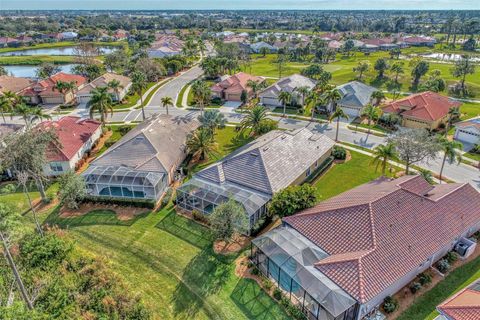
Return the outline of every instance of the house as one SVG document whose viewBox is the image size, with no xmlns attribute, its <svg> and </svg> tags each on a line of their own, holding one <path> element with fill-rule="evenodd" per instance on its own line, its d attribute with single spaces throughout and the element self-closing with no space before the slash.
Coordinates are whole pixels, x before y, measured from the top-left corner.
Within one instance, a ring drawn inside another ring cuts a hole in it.
<svg viewBox="0 0 480 320">
<path fill-rule="evenodd" d="M 474 145 L 475 144 L 480 144 L 480 117 L 475 118 L 456 123 L 455 126 L 455 130 L 454 139 L 466 144 Z"/>
<path fill-rule="evenodd" d="M 314 88 L 316 84 L 314 80 L 311 79 L 298 74 L 295 74 L 290 76 L 282 78 L 272 85 L 263 90 L 259 95 L 260 101 L 261 104 L 269 106 L 283 106 L 282 102 L 278 99 L 280 92 L 285 91 L 291 93 L 295 98 L 294 104 L 297 103 L 303 105 L 304 103 L 302 95 L 295 90 L 302 87 L 306 87 L 310 90 Z"/>
<path fill-rule="evenodd" d="M 72 103 L 75 98 L 75 91 L 82 88 L 87 83 L 87 79 L 83 76 L 59 72 L 46 79 L 34 83 L 29 87 L 21 91 L 20 95 L 24 97 L 32 104 L 65 104 Z M 74 82 L 77 88 L 77 89 L 73 91 L 61 92 L 56 89 L 56 85 L 58 81 L 65 82 Z"/>
<path fill-rule="evenodd" d="M 262 136 L 229 155 L 222 160 L 199 172 L 189 181 L 177 190 L 177 208 L 188 211 L 197 211 L 206 215 L 210 214 L 217 205 L 227 201 L 230 197 L 243 206 L 248 216 L 250 228 L 254 226 L 257 221 L 266 214 L 266 205 L 272 198 L 273 194 L 291 185 L 299 185 L 323 168 L 331 155 L 331 151 L 335 143 L 329 138 L 324 135 L 312 132 L 307 127 L 293 131 L 286 131 L 274 130 Z"/>
<path fill-rule="evenodd" d="M 301 306 L 310 319 L 364 319 L 368 315 L 375 314 L 386 297 L 391 296 L 409 284 L 419 274 L 432 266 L 456 245 L 460 238 L 470 236 L 480 229 L 480 193 L 469 184 L 446 184 L 431 186 L 420 176 L 405 176 L 395 180 L 380 178 L 322 202 L 314 207 L 283 219 L 281 226 L 260 236 L 252 241 L 252 261 L 260 271 L 278 284 L 281 289 L 291 294 L 295 304 Z M 368 319 L 384 319 L 380 316 Z"/>
<path fill-rule="evenodd" d="M 349 117 L 356 117 L 360 116 L 363 108 L 370 103 L 372 99 L 371 96 L 377 89 L 357 81 L 353 81 L 337 87 L 342 97 L 337 103 L 337 107 L 342 109 Z"/>
<path fill-rule="evenodd" d="M 433 47 L 436 43 L 436 42 L 435 38 L 422 36 L 409 36 L 404 38 L 401 40 L 407 44 L 407 45 L 412 46 L 422 46 Z"/>
<path fill-rule="evenodd" d="M 113 35 L 113 38 L 117 41 L 127 40 L 126 39 L 128 38 L 129 34 L 127 31 L 120 29 L 117 29 Z"/>
<path fill-rule="evenodd" d="M 70 31 L 66 31 L 68 32 L 64 32 L 60 33 L 62 41 L 63 40 L 72 40 L 77 38 L 78 37 L 78 33 Z"/>
<path fill-rule="evenodd" d="M 329 41 L 327 46 L 328 48 L 336 51 L 340 50 L 343 46 L 344 45 L 344 41 L 343 41 L 331 40 L 333 41 Z"/>
<path fill-rule="evenodd" d="M 252 97 L 253 93 L 252 89 L 247 85 L 249 80 L 254 81 L 260 83 L 266 80 L 265 78 L 251 75 L 241 72 L 234 75 L 230 76 L 215 84 L 211 88 L 212 94 L 212 98 L 217 97 L 227 101 L 241 101 L 242 92 L 247 92 L 248 97 Z"/>
<path fill-rule="evenodd" d="M 0 48 L 9 47 L 13 47 L 18 46 L 20 42 L 19 41 L 18 39 L 9 37 L 0 37 Z"/>
<path fill-rule="evenodd" d="M 54 176 L 66 173 L 70 170 L 74 170 L 79 162 L 92 148 L 102 134 L 102 127 L 100 122 L 89 119 L 83 119 L 79 117 L 71 116 L 65 116 L 56 121 L 47 121 L 43 122 L 38 125 L 38 129 L 53 129 L 58 137 L 58 145 L 52 146 L 47 151 L 47 156 L 48 164 L 44 169 L 45 176 Z"/>
<path fill-rule="evenodd" d="M 0 76 L 0 96 L 4 93 L 9 91 L 17 94 L 23 90 L 24 89 L 28 87 L 33 83 L 30 79 L 18 77 L 9 76 L 3 75 L 5 76 Z"/>
<path fill-rule="evenodd" d="M 79 103 L 85 104 L 89 102 L 92 96 L 92 91 L 97 88 L 102 87 L 106 87 L 110 82 L 115 80 L 119 82 L 121 87 L 119 89 L 117 93 L 114 89 L 109 89 L 109 93 L 111 94 L 114 101 L 121 101 L 125 96 L 128 92 L 132 84 L 131 79 L 125 76 L 113 73 L 106 73 L 87 84 L 77 91 L 76 96 Z"/>
<path fill-rule="evenodd" d="M 119 198 L 135 198 L 148 199 L 156 201 L 160 199 L 167 187 L 174 179 L 178 167 L 184 160 L 186 156 L 186 140 L 188 135 L 199 126 L 198 121 L 185 117 L 175 117 L 162 114 L 153 116 L 131 130 L 101 156 L 90 164 L 89 168 L 82 174 L 85 180 L 88 194 L 92 196 L 103 196 Z"/>
<path fill-rule="evenodd" d="M 264 47 L 267 51 L 267 53 L 274 53 L 278 51 L 278 48 L 267 43 L 263 41 L 259 41 L 261 42 L 257 42 L 250 45 L 251 51 L 254 53 L 261 53 Z"/>
<path fill-rule="evenodd" d="M 448 120 L 450 109 L 459 107 L 462 104 L 447 97 L 434 92 L 426 92 L 414 94 L 407 97 L 390 103 L 383 107 L 383 112 L 386 114 L 395 114 L 400 116 L 402 120 L 402 126 L 409 128 L 425 128 L 431 130 L 437 129 L 440 125 L 445 124 Z"/>
<path fill-rule="evenodd" d="M 436 320 L 471 320 L 480 319 L 480 280 L 476 280 L 471 284 L 446 300 L 436 308 L 440 315 L 434 319 Z"/>
</svg>

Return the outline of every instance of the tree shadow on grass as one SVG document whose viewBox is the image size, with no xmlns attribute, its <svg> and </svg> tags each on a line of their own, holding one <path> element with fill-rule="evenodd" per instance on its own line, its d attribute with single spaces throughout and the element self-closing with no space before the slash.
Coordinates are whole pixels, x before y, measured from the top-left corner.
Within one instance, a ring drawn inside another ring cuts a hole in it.
<svg viewBox="0 0 480 320">
<path fill-rule="evenodd" d="M 250 130 L 241 130 L 237 135 L 232 138 L 229 144 L 225 145 L 224 149 L 229 153 L 230 153 L 250 142 L 254 139 L 250 135 Z"/>
<path fill-rule="evenodd" d="M 254 280 L 248 279 L 241 279 L 233 291 L 230 297 L 247 318 L 252 319 L 289 319 L 288 315 L 283 310 L 279 305 L 262 290 Z"/>
<path fill-rule="evenodd" d="M 131 219 L 125 220 L 121 220 L 117 218 L 117 214 L 111 210 L 93 210 L 83 215 L 79 216 L 74 216 L 65 218 L 59 217 L 60 211 L 60 206 L 56 206 L 45 220 L 43 224 L 54 225 L 64 229 L 84 226 L 101 225 L 131 226 L 138 220 L 147 216 L 149 212 L 141 213 L 143 214 L 136 215 Z"/>
</svg>

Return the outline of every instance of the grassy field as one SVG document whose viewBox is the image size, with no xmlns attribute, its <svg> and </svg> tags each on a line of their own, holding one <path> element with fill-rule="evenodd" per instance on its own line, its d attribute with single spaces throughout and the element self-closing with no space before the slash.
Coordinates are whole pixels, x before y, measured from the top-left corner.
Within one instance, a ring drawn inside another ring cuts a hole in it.
<svg viewBox="0 0 480 320">
<path fill-rule="evenodd" d="M 13 184 L 16 188 L 14 192 L 10 193 L 0 194 L 0 202 L 7 203 L 13 206 L 17 211 L 22 213 L 29 209 L 28 200 L 26 196 L 23 192 L 23 188 L 19 186 L 16 182 L 8 182 L 0 185 L 0 189 L 7 184 Z M 40 195 L 35 185 L 36 184 L 31 183 L 29 187 L 29 194 L 32 200 L 39 199 Z M 53 198 L 58 191 L 58 184 L 54 183 L 47 188 L 46 192 L 49 197 Z"/>
<path fill-rule="evenodd" d="M 44 49 L 57 48 L 74 46 L 78 44 L 78 42 L 70 41 L 63 41 L 59 42 L 45 43 L 36 44 L 31 46 L 13 47 L 4 48 L 0 48 L 0 53 L 20 51 L 35 49 Z M 117 46 L 128 45 L 128 43 L 119 41 L 120 42 L 89 42 L 92 44 L 98 46 Z"/>
<path fill-rule="evenodd" d="M 461 104 L 463 105 L 460 108 L 461 114 L 461 120 L 469 119 L 480 115 L 480 103 L 468 103 L 466 102 Z"/>
<path fill-rule="evenodd" d="M 66 64 L 73 63 L 76 57 L 70 56 L 62 56 L 40 55 L 36 55 L 34 56 L 0 56 L 0 65 L 39 65 L 43 63 Z"/>
</svg>

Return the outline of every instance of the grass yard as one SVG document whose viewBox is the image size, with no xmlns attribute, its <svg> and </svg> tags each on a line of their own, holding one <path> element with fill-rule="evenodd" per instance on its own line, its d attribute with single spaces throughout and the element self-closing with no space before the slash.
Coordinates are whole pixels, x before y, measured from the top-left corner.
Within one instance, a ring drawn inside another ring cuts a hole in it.
<svg viewBox="0 0 480 320">
<path fill-rule="evenodd" d="M 113 105 L 113 109 L 125 109 L 129 108 L 133 106 L 139 101 L 140 97 L 137 93 L 132 93 L 134 94 L 129 94 L 125 96 L 126 102 L 118 104 Z M 149 82 L 145 90 L 143 90 L 142 94 L 143 94 L 154 85 L 158 82 Z"/>
<path fill-rule="evenodd" d="M 258 54 L 251 55 L 252 59 L 250 65 L 242 67 L 242 71 L 248 73 L 259 76 L 279 78 L 278 66 L 275 62 L 277 55 L 275 54 L 268 54 L 264 57 Z M 309 63 L 290 62 L 286 62 L 283 67 L 282 73 L 282 77 L 290 75 L 296 73 L 300 73 L 302 69 L 303 69 L 309 65 Z"/>
<path fill-rule="evenodd" d="M 352 157 L 350 161 L 342 164 L 336 164 L 311 184 L 317 189 L 317 196 L 319 201 L 322 201 L 337 195 L 365 183 L 375 179 L 381 176 L 381 169 L 375 170 L 375 165 L 371 163 L 373 158 L 363 154 L 354 151 L 350 151 Z"/>
<path fill-rule="evenodd" d="M 133 291 L 141 294 L 146 304 L 154 312 L 154 319 L 224 319 L 289 319 L 280 306 L 263 292 L 253 281 L 238 278 L 234 273 L 234 261 L 237 256 L 226 256 L 216 255 L 212 249 L 212 237 L 208 229 L 192 221 L 176 215 L 171 204 L 159 212 L 149 214 L 138 219 L 131 226 L 103 225 L 104 219 L 97 215 L 91 215 L 89 225 L 76 226 L 68 231 L 82 249 L 108 259 L 112 269 L 122 276 Z M 98 224 L 94 224 L 97 218 Z"/>
<path fill-rule="evenodd" d="M 15 182 L 11 182 L 0 184 L 0 190 L 7 184 L 13 184 L 16 188 L 14 192 L 10 193 L 0 194 L 0 202 L 8 204 L 15 208 L 18 212 L 22 213 L 29 210 L 29 205 L 28 200 L 26 196 L 23 192 L 23 188 L 17 185 L 16 180 Z M 32 200 L 33 201 L 39 198 L 40 194 L 36 188 L 35 184 L 31 183 L 29 187 L 29 194 Z M 52 183 L 46 190 L 47 195 L 52 198 L 55 196 L 58 191 L 58 184 Z"/>
<path fill-rule="evenodd" d="M 56 207 L 45 220 L 44 223 L 48 223 L 50 225 L 57 225 L 62 228 L 69 228 L 85 226 L 98 225 L 107 225 L 126 226 L 130 226 L 134 224 L 138 219 L 145 217 L 148 213 L 148 209 L 145 209 L 147 213 L 136 215 L 134 219 L 124 220 L 119 220 L 115 211 L 104 209 L 106 210 L 93 210 L 89 212 L 84 215 L 65 218 L 59 218 L 59 209 L 60 208 Z"/>
<path fill-rule="evenodd" d="M 438 314 L 435 309 L 437 305 L 438 305 L 452 295 L 468 285 L 480 277 L 480 257 L 477 257 L 476 259 L 454 270 L 443 280 L 430 290 L 416 300 L 414 304 L 397 318 L 399 320 L 433 320 Z"/>
<path fill-rule="evenodd" d="M 43 63 L 66 64 L 73 63 L 76 57 L 70 56 L 62 56 L 40 55 L 34 56 L 0 56 L 0 65 L 39 65 Z"/>
<path fill-rule="evenodd" d="M 461 114 L 461 120 L 464 120 L 479 116 L 480 116 L 480 103 L 470 103 L 464 102 L 460 108 Z"/>
</svg>

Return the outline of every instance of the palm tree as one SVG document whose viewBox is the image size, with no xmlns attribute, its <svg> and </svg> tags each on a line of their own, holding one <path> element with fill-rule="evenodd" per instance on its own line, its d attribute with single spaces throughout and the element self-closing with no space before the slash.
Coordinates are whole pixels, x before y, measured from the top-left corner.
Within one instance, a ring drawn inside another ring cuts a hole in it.
<svg viewBox="0 0 480 320">
<path fill-rule="evenodd" d="M 374 148 L 373 152 L 374 156 L 372 163 L 376 165 L 376 171 L 380 165 L 382 168 L 382 175 L 385 176 L 386 170 L 387 165 L 389 161 L 394 159 L 398 156 L 397 155 L 394 144 L 390 143 L 389 143 L 385 145 L 380 145 L 375 148 Z"/>
<path fill-rule="evenodd" d="M 335 112 L 337 108 L 337 102 L 342 99 L 342 95 L 339 90 L 334 88 L 334 89 L 329 90 L 324 92 L 323 97 L 323 98 L 327 103 L 332 105 L 332 111 Z"/>
<path fill-rule="evenodd" d="M 173 101 L 171 97 L 163 97 L 161 100 L 163 107 L 166 108 L 166 112 L 167 116 L 169 114 L 168 107 L 169 106 L 173 106 Z"/>
<path fill-rule="evenodd" d="M 117 79 L 114 79 L 107 83 L 108 88 L 112 89 L 115 93 L 117 101 L 120 102 L 120 90 L 124 88 L 121 84 Z"/>
<path fill-rule="evenodd" d="M 308 105 L 311 109 L 311 117 L 310 121 L 313 121 L 314 119 L 315 110 L 317 106 L 321 100 L 319 95 L 317 92 L 313 91 L 311 91 L 305 100 L 306 105 Z"/>
<path fill-rule="evenodd" d="M 30 117 L 30 122 L 34 122 L 37 120 L 41 121 L 44 120 L 50 120 L 51 118 L 52 117 L 48 114 L 44 113 L 42 109 L 39 107 L 33 107 L 35 108 L 31 108 Z"/>
<path fill-rule="evenodd" d="M 440 137 L 439 138 L 439 144 L 444 153 L 444 158 L 443 156 L 442 164 L 439 176 L 439 180 L 442 181 L 442 176 L 444 168 L 445 162 L 452 164 L 456 162 L 459 163 L 461 162 L 462 158 L 461 154 L 456 151 L 458 149 L 462 150 L 463 146 L 460 142 L 453 140 L 451 141 L 446 138 L 442 136 Z"/>
<path fill-rule="evenodd" d="M 434 182 L 432 172 L 428 170 L 423 168 L 419 168 L 418 171 L 419 175 L 423 177 L 429 184 L 433 184 Z"/>
<path fill-rule="evenodd" d="M 250 109 L 250 110 L 246 115 L 242 121 L 240 126 L 244 129 L 247 128 L 251 128 L 252 132 L 252 135 L 256 136 L 259 131 L 262 122 L 267 119 L 267 114 L 266 109 L 261 106 L 255 106 L 254 108 Z"/>
<path fill-rule="evenodd" d="M 305 104 L 305 100 L 307 96 L 310 92 L 310 88 L 306 86 L 302 86 L 294 89 L 299 94 L 301 95 L 302 99 L 302 108 Z"/>
<path fill-rule="evenodd" d="M 348 115 L 344 113 L 343 109 L 339 108 L 329 117 L 329 122 L 331 123 L 335 118 L 337 121 L 336 132 L 336 136 L 335 141 L 338 141 L 339 127 L 339 123 L 341 118 L 346 118 L 348 121 Z"/>
<path fill-rule="evenodd" d="M 217 110 L 206 110 L 203 114 L 198 117 L 199 122 L 200 122 L 202 127 L 210 131 L 211 134 L 214 135 L 217 128 L 224 128 L 226 124 L 227 121 L 225 117 L 222 113 Z"/>
<path fill-rule="evenodd" d="M 452 125 L 453 120 L 461 116 L 461 113 L 458 107 L 450 108 L 449 112 L 448 113 L 448 120 L 447 125 L 445 129 L 445 136 L 447 136 L 450 129 Z"/>
<path fill-rule="evenodd" d="M 265 81 L 259 82 L 251 80 L 248 80 L 247 83 L 247 87 L 251 88 L 254 95 L 254 98 L 257 98 L 257 92 L 265 88 L 266 83 Z"/>
<path fill-rule="evenodd" d="M 372 93 L 371 98 L 372 102 L 374 106 L 379 106 L 385 98 L 385 96 L 384 92 L 380 91 L 376 91 Z"/>
<path fill-rule="evenodd" d="M 286 107 L 291 101 L 292 97 L 291 93 L 290 93 L 286 91 L 281 91 L 278 96 L 278 100 L 282 103 L 283 107 L 283 117 L 287 116 L 286 115 Z"/>
<path fill-rule="evenodd" d="M 76 88 L 76 84 L 74 81 L 66 82 L 61 81 L 57 81 L 54 86 L 53 89 L 53 90 L 57 90 L 59 92 L 63 95 L 69 92 L 73 92 Z"/>
<path fill-rule="evenodd" d="M 143 92 L 147 87 L 147 80 L 145 74 L 139 71 L 135 71 L 132 75 L 131 80 L 132 78 L 132 86 L 131 86 L 133 91 L 140 96 L 142 115 L 143 120 L 145 120 L 145 115 L 143 97 Z"/>
<path fill-rule="evenodd" d="M 186 144 L 188 152 L 195 158 L 197 158 L 201 161 L 206 159 L 210 156 L 215 154 L 217 150 L 217 144 L 214 139 L 214 137 L 208 129 L 203 128 L 199 128 L 199 129 L 190 134 L 187 140 Z"/>
<path fill-rule="evenodd" d="M 105 124 L 106 119 L 109 111 L 113 117 L 112 97 L 108 91 L 108 87 L 100 87 L 92 90 L 92 96 L 90 100 L 87 105 L 87 108 L 90 108 L 90 117 L 93 118 L 95 112 L 99 113 L 102 124 Z"/>
<path fill-rule="evenodd" d="M 394 81 L 396 82 L 394 83 L 398 83 L 398 79 L 399 75 L 404 73 L 403 62 L 397 62 L 393 63 L 390 69 L 395 75 Z"/>
<path fill-rule="evenodd" d="M 205 81 L 197 80 L 192 84 L 191 88 L 196 105 L 200 108 L 201 112 L 202 115 L 206 104 L 210 101 L 211 97 L 211 90 L 207 83 Z"/>
<path fill-rule="evenodd" d="M 10 100 L 4 95 L 1 95 L 0 98 L 0 112 L 2 116 L 4 123 L 6 123 L 5 113 L 11 112 L 12 110 L 12 104 Z"/>
<path fill-rule="evenodd" d="M 372 132 L 371 131 L 371 122 L 373 121 L 377 121 L 381 115 L 381 109 L 371 104 L 367 104 L 369 105 L 365 106 L 361 113 L 361 117 L 368 119 L 368 133 Z"/>
<path fill-rule="evenodd" d="M 42 109 L 39 107 L 31 107 L 22 102 L 16 105 L 13 110 L 13 114 L 22 117 L 28 129 L 36 120 L 42 120 L 51 119 L 50 115 L 44 113 Z"/>
</svg>

